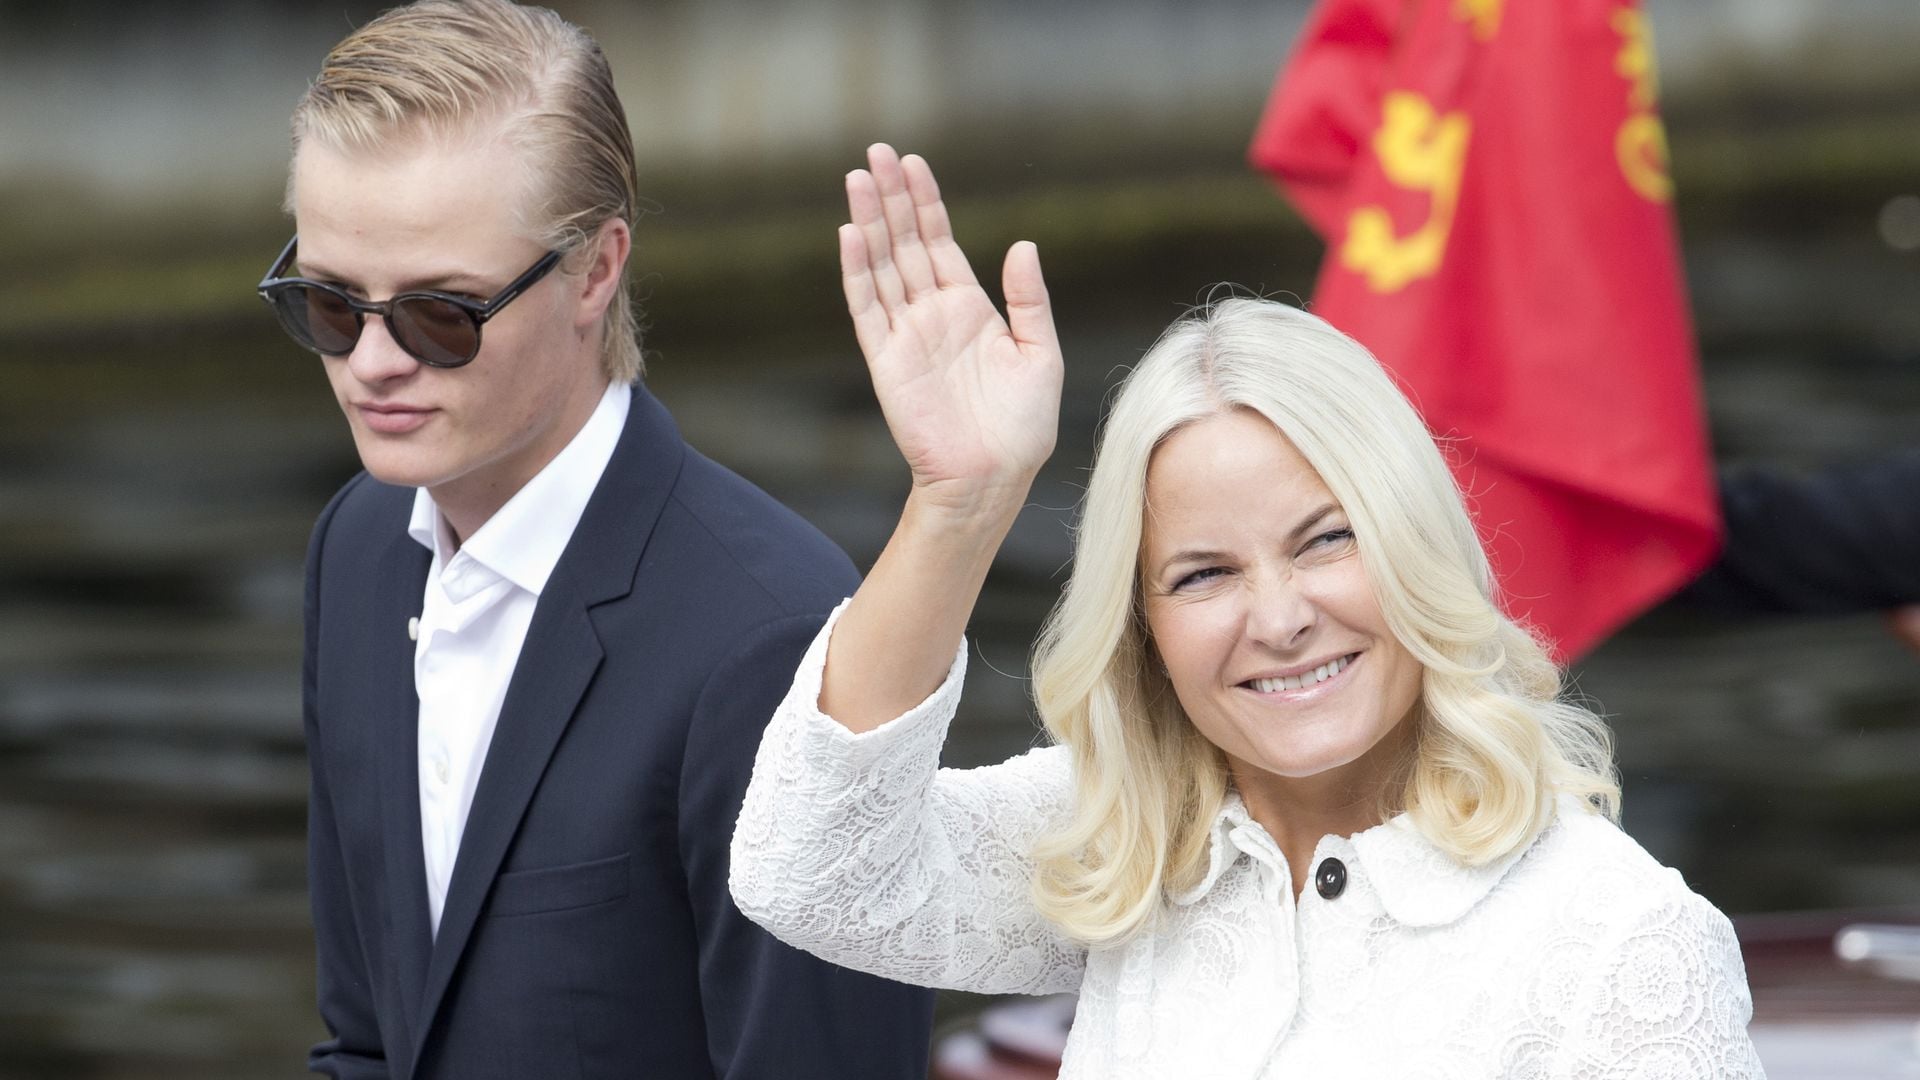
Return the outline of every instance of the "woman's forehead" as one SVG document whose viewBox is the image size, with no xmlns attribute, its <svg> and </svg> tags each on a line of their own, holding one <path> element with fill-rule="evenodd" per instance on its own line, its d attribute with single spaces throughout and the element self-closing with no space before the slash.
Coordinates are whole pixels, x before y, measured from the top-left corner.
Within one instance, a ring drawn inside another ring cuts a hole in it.
<svg viewBox="0 0 1920 1080">
<path fill-rule="evenodd" d="M 1226 510 L 1257 496 L 1281 496 L 1323 501 L 1329 491 L 1318 473 L 1285 435 L 1267 419 L 1247 409 L 1238 409 L 1201 419 L 1174 431 L 1156 447 L 1149 462 L 1145 487 L 1150 508 L 1161 513 L 1175 508 Z"/>
<path fill-rule="evenodd" d="M 1154 557 L 1174 548 L 1197 547 L 1212 550 L 1248 544 L 1267 545 L 1280 542 L 1305 524 L 1340 511 L 1339 503 L 1311 465 L 1273 424 L 1251 411 L 1237 410 L 1201 420 L 1172 434 L 1156 449 L 1148 469 L 1143 525 L 1143 556 Z"/>
</svg>

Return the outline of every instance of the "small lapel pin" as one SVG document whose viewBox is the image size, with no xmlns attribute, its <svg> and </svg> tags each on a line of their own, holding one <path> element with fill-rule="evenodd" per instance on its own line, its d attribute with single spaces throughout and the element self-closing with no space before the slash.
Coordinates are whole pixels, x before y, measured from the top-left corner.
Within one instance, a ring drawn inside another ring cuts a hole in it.
<svg viewBox="0 0 1920 1080">
<path fill-rule="evenodd" d="M 410 617 L 408 621 L 407 630 L 408 636 L 411 641 L 418 641 L 419 634 L 420 620 L 418 617 Z"/>
</svg>

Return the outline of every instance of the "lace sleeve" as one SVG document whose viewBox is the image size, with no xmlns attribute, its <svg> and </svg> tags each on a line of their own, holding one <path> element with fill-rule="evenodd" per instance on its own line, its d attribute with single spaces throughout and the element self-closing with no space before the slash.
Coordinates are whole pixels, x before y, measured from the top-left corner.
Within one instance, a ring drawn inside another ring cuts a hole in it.
<svg viewBox="0 0 1920 1080">
<path fill-rule="evenodd" d="M 1752 1009 L 1742 958 L 1731 924 L 1717 909 L 1694 893 L 1686 892 L 1649 908 L 1600 946 L 1572 1016 L 1575 1036 L 1566 1046 L 1560 1064 L 1550 1074 L 1556 1080 L 1611 1080 L 1621 1077 L 1764 1080 L 1764 1072 L 1746 1030 Z"/>
<path fill-rule="evenodd" d="M 842 966 L 921 985 L 988 993 L 1052 993 L 1078 987 L 1086 954 L 1039 915 L 1029 899 L 1032 841 L 1070 799 L 1070 766 L 1063 748 L 1038 749 L 996 766 L 967 770 L 938 770 L 939 752 L 959 698 L 966 657 L 964 642 L 942 686 L 915 709 L 871 731 L 854 735 L 817 708 L 826 650 L 838 611 L 815 639 L 761 743 L 732 844 L 730 887 L 740 910 L 781 940 Z"/>
</svg>

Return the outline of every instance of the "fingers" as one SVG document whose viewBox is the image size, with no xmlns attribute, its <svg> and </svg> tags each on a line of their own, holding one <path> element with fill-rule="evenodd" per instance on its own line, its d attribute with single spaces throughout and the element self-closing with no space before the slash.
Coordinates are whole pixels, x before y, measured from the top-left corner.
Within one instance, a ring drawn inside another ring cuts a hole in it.
<svg viewBox="0 0 1920 1080">
<path fill-rule="evenodd" d="M 890 331 L 890 318 L 879 300 L 874 276 L 869 266 L 866 241 L 858 226 L 845 223 L 837 230 L 843 289 L 858 343 L 869 360 L 879 353 Z"/>
<path fill-rule="evenodd" d="M 863 237 L 879 303 L 890 312 L 924 294 L 945 287 L 979 284 L 962 250 L 954 240 L 951 225 L 930 167 L 918 154 L 900 158 L 891 146 L 878 142 L 868 149 L 869 169 L 848 173 L 847 190 L 851 220 Z"/>
<path fill-rule="evenodd" d="M 901 160 L 889 144 L 877 143 L 868 149 L 869 165 L 881 198 L 883 212 L 892 242 L 892 258 L 897 267 L 909 300 L 936 287 L 933 265 L 921 236 L 914 198 L 910 193 Z"/>
<path fill-rule="evenodd" d="M 906 288 L 893 261 L 891 235 L 883 213 L 881 197 L 874 176 L 866 170 L 855 170 L 846 175 L 845 185 L 851 224 L 861 236 L 863 250 L 861 261 L 870 276 L 876 300 L 886 312 L 896 310 L 906 303 Z"/>
<path fill-rule="evenodd" d="M 1029 241 L 1019 241 L 1009 249 L 1003 268 L 1003 292 L 1006 300 L 1009 331 L 1024 353 L 1039 351 L 1055 356 L 1059 355 L 1059 346 L 1048 294 L 1042 274 L 1036 245 Z"/>
<path fill-rule="evenodd" d="M 900 162 L 917 223 L 917 230 L 930 261 L 935 284 L 940 287 L 978 284 L 964 253 L 954 240 L 950 222 L 930 167 L 919 155 L 909 154 Z"/>
</svg>

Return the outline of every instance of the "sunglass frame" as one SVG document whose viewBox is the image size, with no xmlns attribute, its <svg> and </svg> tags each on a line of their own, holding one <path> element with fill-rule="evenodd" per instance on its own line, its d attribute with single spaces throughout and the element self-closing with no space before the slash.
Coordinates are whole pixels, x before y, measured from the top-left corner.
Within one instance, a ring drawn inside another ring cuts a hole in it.
<svg viewBox="0 0 1920 1080">
<path fill-rule="evenodd" d="M 303 347 L 327 356 L 348 356 L 364 332 L 366 314 L 377 314 L 389 324 L 389 333 L 399 347 L 424 365 L 440 368 L 457 368 L 473 361 L 481 348 L 482 326 L 504 307 L 544 277 L 558 262 L 564 253 L 551 250 L 491 298 L 483 302 L 435 290 L 412 290 L 396 294 L 385 301 L 375 302 L 355 297 L 334 285 L 298 276 L 281 277 L 291 265 L 299 242 L 297 234 L 291 238 L 256 287 L 257 293 L 275 312 L 284 329 Z M 473 348 L 465 357 L 450 361 L 433 359 L 423 355 L 391 330 L 393 306 L 411 299 L 424 299 L 447 303 L 464 312 L 473 323 Z M 331 354 L 293 333 L 273 295 L 290 287 L 316 288 L 339 299 L 354 314 L 355 328 L 353 340 L 346 351 Z"/>
</svg>

